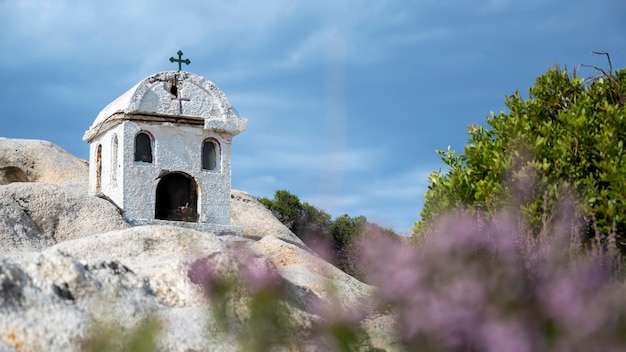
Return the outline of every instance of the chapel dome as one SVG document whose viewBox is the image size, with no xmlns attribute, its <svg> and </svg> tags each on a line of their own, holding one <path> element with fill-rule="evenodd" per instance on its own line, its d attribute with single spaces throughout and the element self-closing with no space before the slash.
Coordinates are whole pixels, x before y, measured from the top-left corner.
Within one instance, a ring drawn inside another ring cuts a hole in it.
<svg viewBox="0 0 626 352">
<path fill-rule="evenodd" d="M 106 125 L 113 125 L 119 122 L 118 120 L 127 120 L 165 117 L 184 118 L 203 122 L 205 127 L 217 127 L 225 125 L 230 129 L 245 129 L 245 119 L 240 119 L 223 92 L 211 81 L 199 75 L 183 71 L 163 71 L 145 78 L 104 108 L 98 115 L 83 138 L 87 142 L 104 130 L 108 129 Z"/>
</svg>

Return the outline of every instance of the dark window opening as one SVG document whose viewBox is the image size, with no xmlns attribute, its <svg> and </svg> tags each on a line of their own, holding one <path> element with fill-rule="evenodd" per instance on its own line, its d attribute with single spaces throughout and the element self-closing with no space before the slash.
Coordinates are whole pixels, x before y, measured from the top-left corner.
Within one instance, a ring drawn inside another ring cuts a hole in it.
<svg viewBox="0 0 626 352">
<path fill-rule="evenodd" d="M 202 149 L 202 168 L 206 170 L 215 170 L 217 166 L 217 152 L 216 143 L 212 141 L 204 141 Z"/>
<path fill-rule="evenodd" d="M 157 186 L 156 193 L 156 201 L 155 218 L 163 220 L 195 222 L 198 220 L 197 207 L 197 189 L 194 179 L 190 176 L 180 173 L 171 173 L 162 177 Z"/>
<path fill-rule="evenodd" d="M 153 159 L 152 152 L 152 142 L 150 136 L 146 133 L 142 132 L 136 135 L 135 142 L 135 156 L 134 160 L 143 162 L 152 163 Z"/>
</svg>

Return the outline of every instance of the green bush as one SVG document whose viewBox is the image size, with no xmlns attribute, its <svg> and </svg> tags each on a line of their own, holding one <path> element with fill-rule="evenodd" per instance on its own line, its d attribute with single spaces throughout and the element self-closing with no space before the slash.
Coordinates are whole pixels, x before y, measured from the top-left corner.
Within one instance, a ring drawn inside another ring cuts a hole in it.
<svg viewBox="0 0 626 352">
<path fill-rule="evenodd" d="M 430 175 L 420 220 L 413 229 L 414 238 L 427 233 L 430 226 L 437 217 L 453 210 L 471 214 L 487 220 L 504 209 L 512 208 L 521 210 L 520 223 L 524 223 L 536 235 L 542 232 L 549 233 L 559 217 L 561 205 L 570 201 L 582 220 L 580 231 L 587 243 L 598 243 L 605 248 L 615 245 L 608 240 L 613 233 L 622 252 L 626 251 L 626 154 L 623 149 L 626 136 L 626 69 L 614 73 L 602 71 L 602 76 L 586 80 L 555 66 L 537 79 L 526 100 L 517 92 L 504 100 L 509 111 L 487 117 L 489 128 L 473 125 L 468 127 L 468 143 L 459 155 L 451 150 L 437 151 L 448 168 L 447 172 L 435 171 Z"/>
<path fill-rule="evenodd" d="M 331 222 L 331 216 L 327 213 L 305 202 L 301 202 L 299 198 L 295 195 L 286 190 L 276 190 L 273 199 L 263 197 L 258 199 L 262 204 L 270 210 L 277 219 L 286 226 L 297 236 L 304 241 L 317 239 L 328 235 Z"/>
<path fill-rule="evenodd" d="M 301 202 L 297 196 L 286 190 L 276 190 L 273 199 L 265 197 L 257 199 L 300 239 L 322 257 L 353 277 L 364 281 L 364 276 L 361 270 L 360 256 L 357 243 L 362 240 L 367 240 L 368 234 L 373 233 L 383 233 L 394 238 L 398 236 L 393 230 L 383 228 L 376 224 L 368 222 L 365 216 L 350 217 L 347 213 L 337 217 L 333 220 L 327 212 L 305 202 Z"/>
<path fill-rule="evenodd" d="M 148 352 L 157 350 L 158 342 L 157 344 L 158 337 L 162 332 L 162 324 L 159 319 L 153 316 L 147 316 L 132 328 L 124 327 L 113 321 L 102 321 L 94 320 L 89 328 L 87 336 L 81 343 L 80 350 L 88 352 L 109 352 L 113 351 L 122 352 Z"/>
</svg>

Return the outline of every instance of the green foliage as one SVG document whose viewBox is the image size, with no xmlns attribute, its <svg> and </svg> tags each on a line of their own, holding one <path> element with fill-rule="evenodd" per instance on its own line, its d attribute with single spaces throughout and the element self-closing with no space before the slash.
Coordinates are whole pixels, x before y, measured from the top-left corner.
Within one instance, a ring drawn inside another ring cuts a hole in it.
<svg viewBox="0 0 626 352">
<path fill-rule="evenodd" d="M 263 261 L 254 256 L 244 255 L 240 259 L 238 271 L 223 272 L 213 267 L 210 261 L 199 260 L 192 264 L 190 271 L 193 282 L 200 283 L 210 303 L 209 310 L 217 328 L 210 333 L 221 335 L 225 341 L 232 341 L 237 344 L 237 350 L 247 352 L 261 352 L 279 350 L 305 350 L 304 346 L 312 340 L 328 346 L 336 346 L 338 351 L 354 351 L 353 347 L 362 345 L 369 346 L 367 337 L 356 323 L 350 319 L 352 315 L 348 314 L 337 305 L 336 309 L 327 309 L 325 305 L 301 306 L 299 302 L 294 302 L 294 292 L 290 290 L 278 273 L 263 265 Z M 303 331 L 297 316 L 298 309 L 311 309 L 319 314 L 320 320 L 305 322 L 311 330 Z"/>
<path fill-rule="evenodd" d="M 299 198 L 286 190 L 276 190 L 273 199 L 265 197 L 257 199 L 272 212 L 274 216 L 286 226 L 295 234 L 303 240 L 319 237 L 327 234 L 331 221 L 331 216 L 327 213 L 306 202 L 301 202 Z"/>
<path fill-rule="evenodd" d="M 539 78 L 529 90 L 529 98 L 524 100 L 518 92 L 504 99 L 509 113 L 492 114 L 487 119 L 488 128 L 473 125 L 468 127 L 468 143 L 460 155 L 450 150 L 437 152 L 448 169 L 446 173 L 437 170 L 431 174 L 420 221 L 413 230 L 415 236 L 424 235 L 436 217 L 456 209 L 488 219 L 499 211 L 512 207 L 521 208 L 523 216 L 522 220 L 536 234 L 548 232 L 560 216 L 559 207 L 567 200 L 571 200 L 576 211 L 585 220 L 581 231 L 588 239 L 601 237 L 605 246 L 608 234 L 617 233 L 619 246 L 625 250 L 626 220 L 626 154 L 623 149 L 626 138 L 626 70 L 605 74 L 601 77 L 586 81 L 555 66 Z"/>
<path fill-rule="evenodd" d="M 365 277 L 360 270 L 359 255 L 357 242 L 363 238 L 362 233 L 384 233 L 390 236 L 397 237 L 398 235 L 390 229 L 384 229 L 377 225 L 369 222 L 365 216 L 350 217 L 347 213 L 332 220 L 327 212 L 305 202 L 301 202 L 298 197 L 285 190 L 276 190 L 273 199 L 265 197 L 257 199 L 264 205 L 285 225 L 306 244 L 324 258 L 332 263 L 345 272 L 363 281 Z"/>
<path fill-rule="evenodd" d="M 334 241 L 334 254 L 333 263 L 339 268 L 350 275 L 360 280 L 364 280 L 364 274 L 359 270 L 360 266 L 358 251 L 358 242 L 361 234 L 368 224 L 365 216 L 350 217 L 348 214 L 343 214 L 335 219 L 330 226 L 330 234 Z"/>
<path fill-rule="evenodd" d="M 123 352 L 151 352 L 157 350 L 157 338 L 161 331 L 161 323 L 155 317 L 148 317 L 140 322 L 132 329 L 126 329 L 118 324 L 111 322 L 96 322 L 90 327 L 88 336 L 81 344 L 81 350 L 89 352 L 110 352 L 114 351 Z"/>
<path fill-rule="evenodd" d="M 372 271 L 373 269 L 368 261 L 364 259 L 363 247 L 378 239 L 385 238 L 395 243 L 400 244 L 404 242 L 407 238 L 398 235 L 391 228 L 384 228 L 374 223 L 367 222 L 365 218 L 361 217 L 351 218 L 350 222 L 356 223 L 356 233 L 342 250 L 338 259 L 339 263 L 337 266 L 347 273 L 363 282 L 369 282 L 367 278 L 367 273 Z"/>
<path fill-rule="evenodd" d="M 273 212 L 273 213 L 277 218 L 279 220 L 293 231 L 298 220 L 302 216 L 303 206 L 298 197 L 285 190 L 277 190 L 274 195 L 274 199 L 272 200 L 265 197 L 259 199 L 260 202 Z"/>
<path fill-rule="evenodd" d="M 239 350 L 244 351 L 268 351 L 274 346 L 288 346 L 292 344 L 294 327 L 288 318 L 288 310 L 284 301 L 286 292 L 279 286 L 270 286 L 259 289 L 250 287 L 249 283 L 238 276 L 230 274 L 222 277 L 212 277 L 210 284 L 205 286 L 206 293 L 211 303 L 210 313 L 217 323 L 217 332 L 233 338 L 240 343 Z"/>
<path fill-rule="evenodd" d="M 332 223 L 330 227 L 330 231 L 332 238 L 336 241 L 339 246 L 344 247 L 351 243 L 355 237 L 362 229 L 367 223 L 367 219 L 363 216 L 351 217 L 347 214 L 343 214 L 335 219 Z"/>
</svg>

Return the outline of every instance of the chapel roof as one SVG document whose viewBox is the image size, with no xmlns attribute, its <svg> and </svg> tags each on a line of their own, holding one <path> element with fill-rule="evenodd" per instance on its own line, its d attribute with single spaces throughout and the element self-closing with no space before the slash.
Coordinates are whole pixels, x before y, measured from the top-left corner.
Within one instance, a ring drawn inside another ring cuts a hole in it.
<svg viewBox="0 0 626 352">
<path fill-rule="evenodd" d="M 223 92 L 211 81 L 201 76 L 183 71 L 163 71 L 145 78 L 105 107 L 98 115 L 91 126 L 85 133 L 83 140 L 88 141 L 108 129 L 106 125 L 114 125 L 122 120 L 154 118 L 168 118 L 185 119 L 189 121 L 197 121 L 206 128 L 221 129 L 226 131 L 239 133 L 246 129 L 247 120 L 239 118 L 236 111 L 231 105 Z"/>
</svg>

